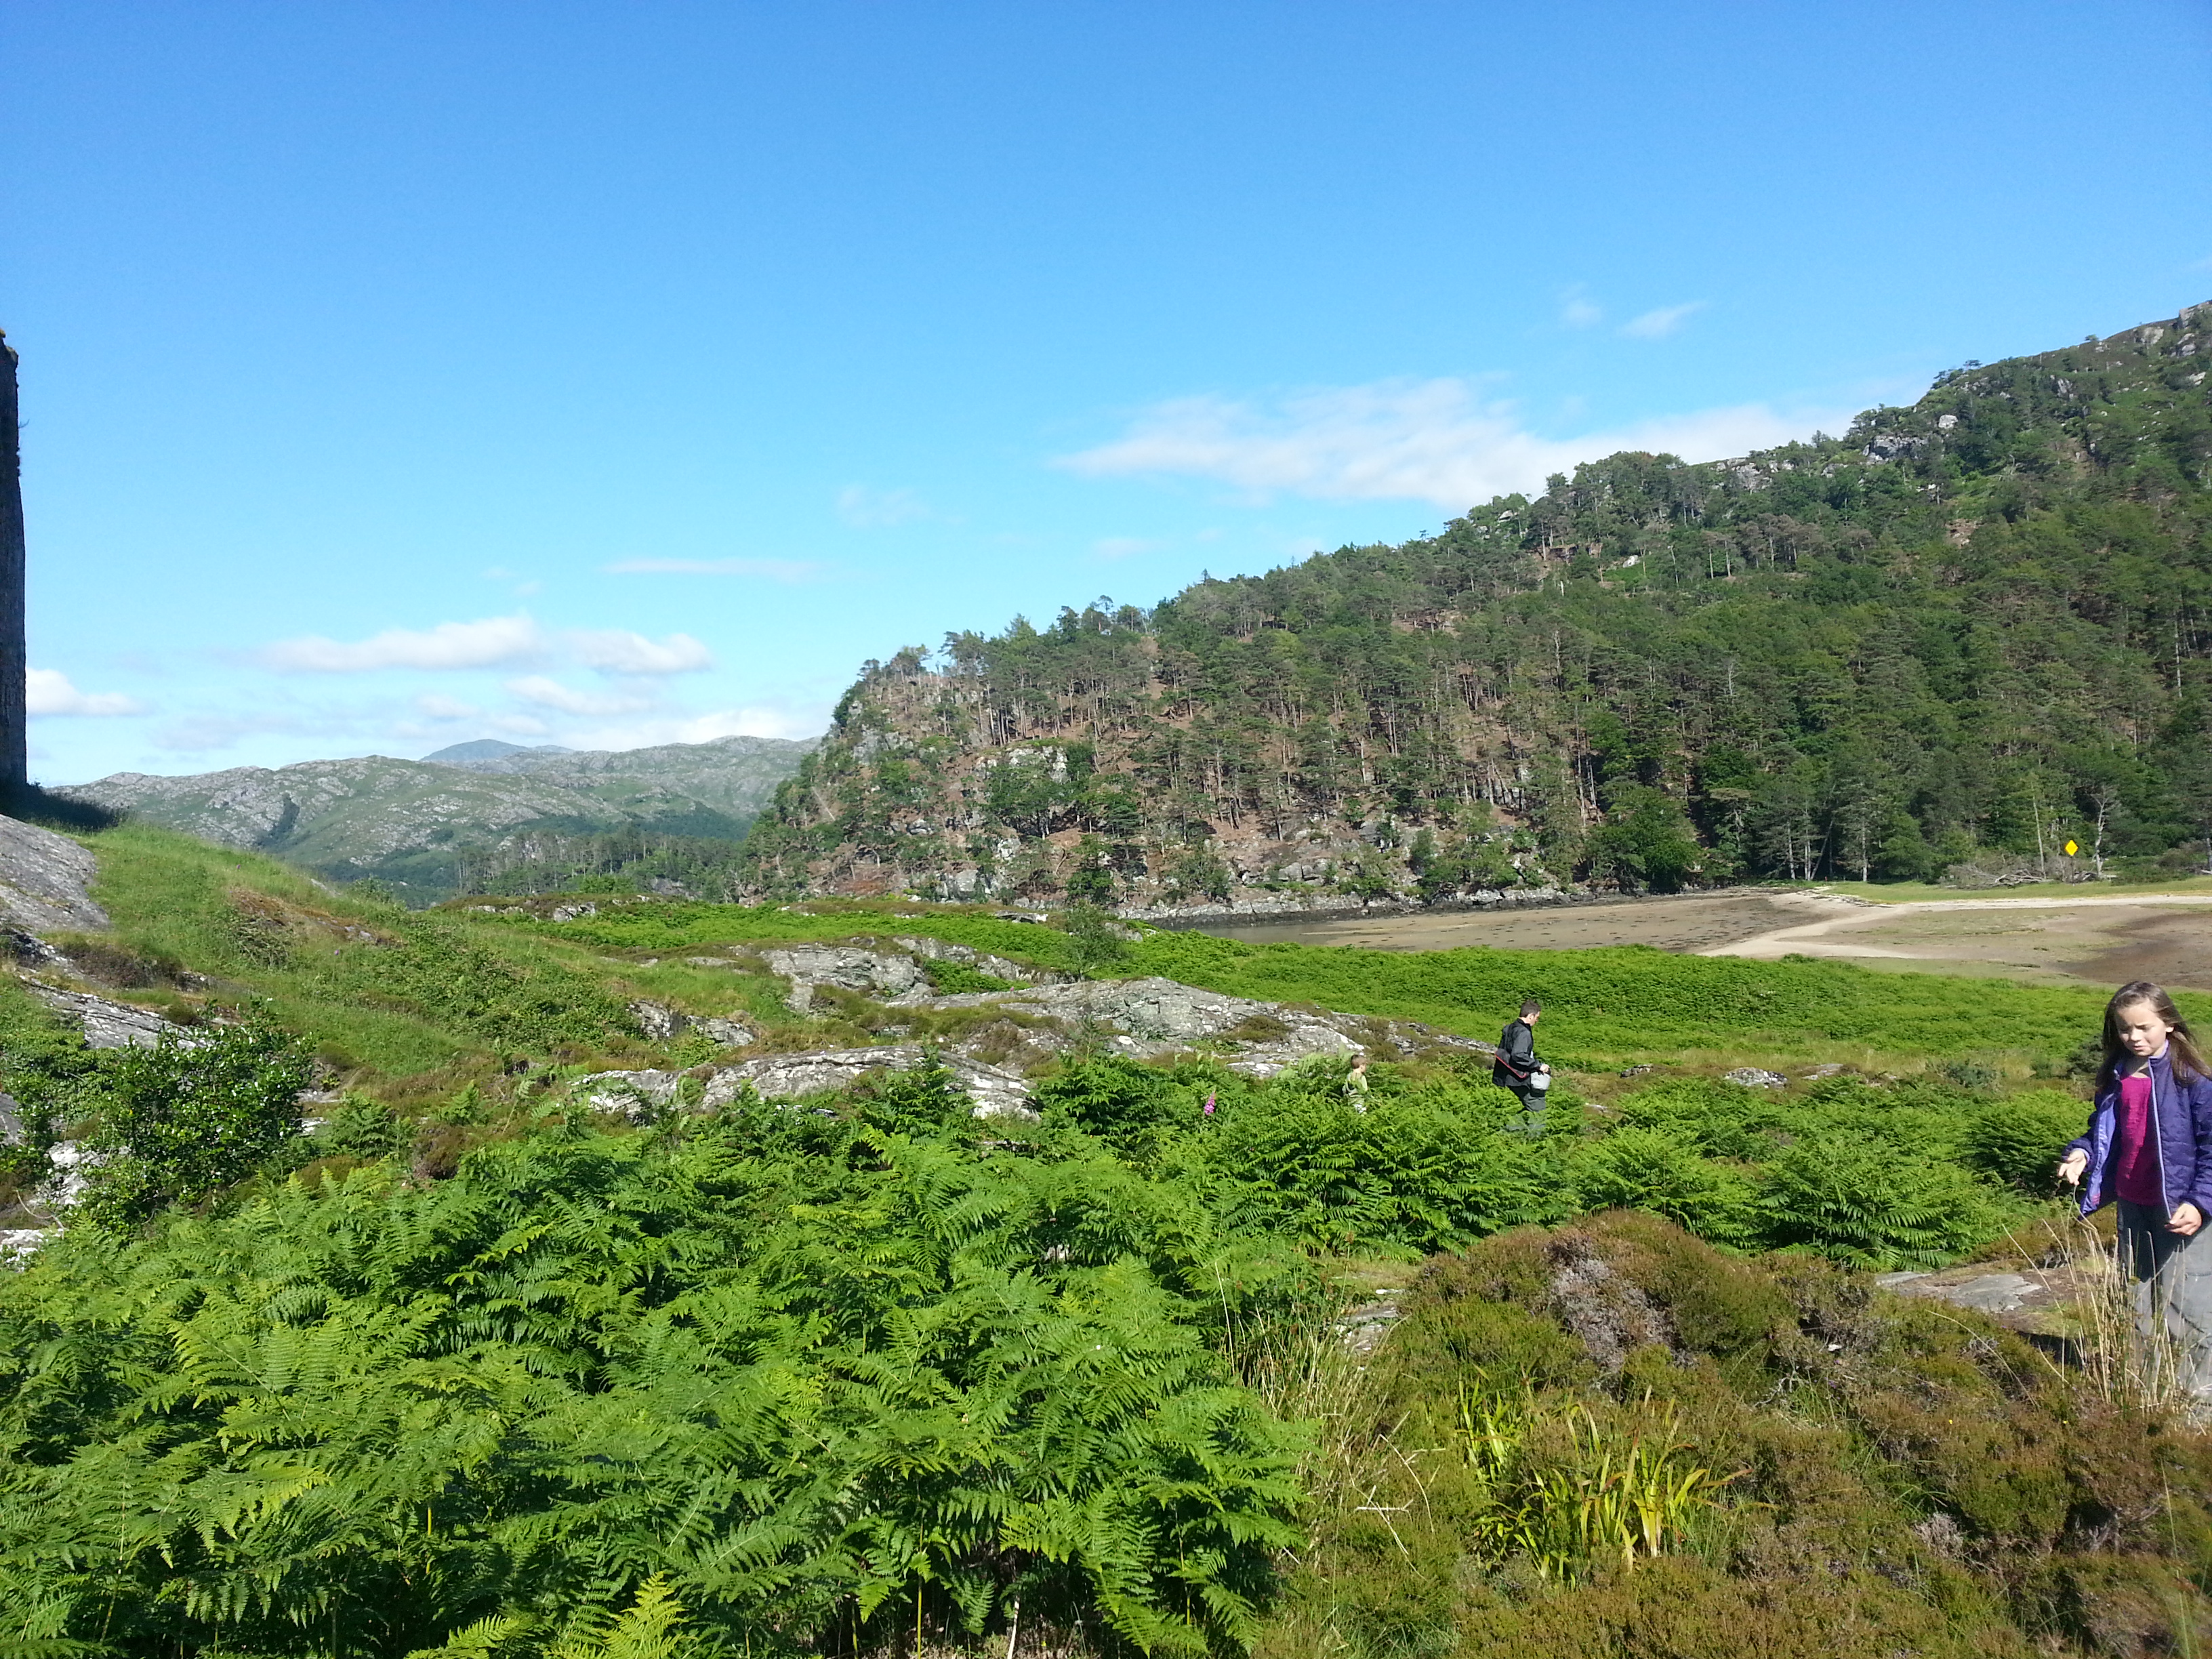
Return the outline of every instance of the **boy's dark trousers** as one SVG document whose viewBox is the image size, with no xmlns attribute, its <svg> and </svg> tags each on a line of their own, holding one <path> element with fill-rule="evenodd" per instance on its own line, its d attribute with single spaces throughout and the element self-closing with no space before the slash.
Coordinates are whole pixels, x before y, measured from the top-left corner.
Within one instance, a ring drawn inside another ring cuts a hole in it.
<svg viewBox="0 0 2212 1659">
<path fill-rule="evenodd" d="M 1509 1083 L 1502 1085 L 1517 1098 L 1522 1109 L 1517 1119 L 1506 1126 L 1508 1132 L 1524 1133 L 1539 1133 L 1543 1129 L 1547 1092 L 1534 1089 L 1529 1083 Z"/>
</svg>

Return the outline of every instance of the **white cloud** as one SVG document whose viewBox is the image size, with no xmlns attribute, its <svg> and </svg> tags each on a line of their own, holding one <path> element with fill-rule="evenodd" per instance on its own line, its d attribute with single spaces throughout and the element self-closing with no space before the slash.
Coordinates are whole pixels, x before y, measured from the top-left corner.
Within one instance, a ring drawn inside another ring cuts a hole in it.
<svg viewBox="0 0 2212 1659">
<path fill-rule="evenodd" d="M 542 674 L 506 681 L 506 690 L 526 702 L 577 715 L 604 716 L 634 713 L 651 707 L 651 699 L 624 693 L 592 693 L 576 690 Z"/>
<path fill-rule="evenodd" d="M 263 665 L 285 672 L 330 673 L 364 672 L 398 669 L 447 670 L 495 667 L 563 658 L 611 673 L 655 676 L 712 667 L 713 655 L 702 643 L 685 634 L 673 634 L 659 642 L 629 630 L 547 630 L 526 614 L 464 623 L 444 623 L 425 630 L 390 629 L 356 642 L 311 635 L 273 643 L 258 653 Z"/>
<path fill-rule="evenodd" d="M 672 634 L 659 642 L 628 630 L 577 630 L 563 635 L 562 641 L 574 659 L 585 665 L 614 674 L 656 676 L 705 670 L 714 666 L 714 655 L 704 644 L 687 634 Z"/>
<path fill-rule="evenodd" d="M 416 707 L 430 718 L 440 720 L 471 720 L 480 718 L 485 712 L 479 707 L 438 694 L 427 694 L 416 699 Z"/>
<path fill-rule="evenodd" d="M 753 707 L 719 711 L 693 716 L 671 715 L 572 730 L 564 733 L 562 741 L 568 746 L 598 750 L 621 750 L 678 743 L 695 744 L 736 735 L 788 738 L 811 737 L 825 730 L 829 723 L 830 708 L 825 704 L 796 708 Z"/>
<path fill-rule="evenodd" d="M 1677 331 L 1687 318 L 1705 307 L 1706 302 L 1700 301 L 1658 308 L 1643 313 L 1623 325 L 1618 332 L 1627 337 L 1654 340 L 1668 337 Z"/>
<path fill-rule="evenodd" d="M 737 558 L 710 560 L 641 558 L 617 562 L 602 567 L 607 574 L 659 574 L 756 576 L 788 583 L 802 582 L 817 578 L 826 568 L 814 562 L 774 559 Z"/>
<path fill-rule="evenodd" d="M 836 512 L 842 520 L 855 527 L 880 528 L 933 516 L 932 509 L 913 490 L 900 489 L 880 490 L 854 483 L 842 489 L 836 500 Z"/>
<path fill-rule="evenodd" d="M 1498 495 L 1539 489 L 1547 476 L 1620 450 L 1668 453 L 1694 461 L 1730 456 L 1848 424 L 1848 410 L 1778 410 L 1759 403 L 1667 416 L 1568 440 L 1542 438 L 1522 428 L 1510 403 L 1481 401 L 1473 381 L 1443 378 L 1310 390 L 1262 402 L 1203 396 L 1167 401 L 1139 416 L 1121 439 L 1056 460 L 1055 465 L 1085 476 L 1168 475 L 1212 479 L 1257 493 L 1286 491 L 1321 499 L 1419 499 L 1457 513 Z"/>
<path fill-rule="evenodd" d="M 131 696 L 118 693 L 87 693 L 79 690 L 61 671 L 30 668 L 26 672 L 27 712 L 33 716 L 106 717 L 131 715 L 144 712 L 141 705 Z"/>
<path fill-rule="evenodd" d="M 428 630 L 389 629 L 361 641 L 344 642 L 312 635 L 265 647 L 261 657 L 267 665 L 289 672 L 356 672 L 398 668 L 459 669 L 495 666 L 544 654 L 550 643 L 544 631 L 528 616 L 520 615 L 464 623 L 442 623 Z"/>
<path fill-rule="evenodd" d="M 1572 328 L 1587 328 L 1601 322 L 1605 314 L 1603 309 L 1588 297 L 1586 286 L 1577 284 L 1565 291 L 1562 296 L 1559 319 L 1564 325 Z"/>
</svg>

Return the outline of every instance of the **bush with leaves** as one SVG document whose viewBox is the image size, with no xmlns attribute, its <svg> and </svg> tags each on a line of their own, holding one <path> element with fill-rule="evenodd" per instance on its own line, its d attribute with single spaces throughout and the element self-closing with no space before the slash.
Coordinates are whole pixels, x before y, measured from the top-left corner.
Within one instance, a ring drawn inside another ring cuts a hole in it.
<svg viewBox="0 0 2212 1659">
<path fill-rule="evenodd" d="M 100 1050 L 93 1065 L 76 1079 L 70 1097 L 75 1112 L 97 1117 L 84 1146 L 99 1158 L 80 1209 L 86 1220 L 111 1230 L 134 1227 L 172 1203 L 194 1203 L 255 1173 L 300 1127 L 297 1097 L 311 1079 L 313 1061 L 301 1041 L 257 1016 L 236 1024 L 203 1027 L 189 1035 L 164 1030 L 155 1046 Z"/>
</svg>

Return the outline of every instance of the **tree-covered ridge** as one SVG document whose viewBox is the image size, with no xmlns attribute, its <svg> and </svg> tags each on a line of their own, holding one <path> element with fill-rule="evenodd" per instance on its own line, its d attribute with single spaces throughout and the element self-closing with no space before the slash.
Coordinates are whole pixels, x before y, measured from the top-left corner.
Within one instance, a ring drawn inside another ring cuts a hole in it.
<svg viewBox="0 0 2212 1659">
<path fill-rule="evenodd" d="M 2044 355 L 1947 372 L 1915 405 L 1867 410 L 1847 433 L 1717 463 L 1624 453 L 1473 510 L 1426 540 L 1342 550 L 1255 577 L 1204 580 L 1149 611 L 1107 601 L 872 664 L 840 705 L 834 730 L 756 829 L 749 857 L 762 890 L 1018 891 L 1144 902 L 1267 886 L 1428 895 L 1576 878 L 1658 889 L 1745 876 L 1923 878 L 1968 859 L 2053 866 L 2072 837 L 2084 862 L 2191 865 L 2212 823 L 2211 392 L 2204 382 L 2212 306 L 2176 318 Z"/>
</svg>

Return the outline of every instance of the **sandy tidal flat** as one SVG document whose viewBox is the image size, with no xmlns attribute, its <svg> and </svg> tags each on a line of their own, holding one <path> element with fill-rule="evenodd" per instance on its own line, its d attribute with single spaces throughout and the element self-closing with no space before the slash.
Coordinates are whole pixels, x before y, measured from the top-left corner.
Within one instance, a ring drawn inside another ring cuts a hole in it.
<svg viewBox="0 0 2212 1659">
<path fill-rule="evenodd" d="M 1419 951 L 1469 947 L 1566 950 L 1638 944 L 1685 953 L 1776 959 L 1789 955 L 1848 959 L 1869 968 L 2002 977 L 2043 982 L 2112 984 L 2142 977 L 2179 987 L 2212 991 L 2212 896 L 2029 896 L 1880 904 L 1811 892 L 1735 891 L 1501 912 L 1447 912 L 1316 921 L 1207 927 L 1206 931 L 1255 943 L 1284 942 Z"/>
</svg>

